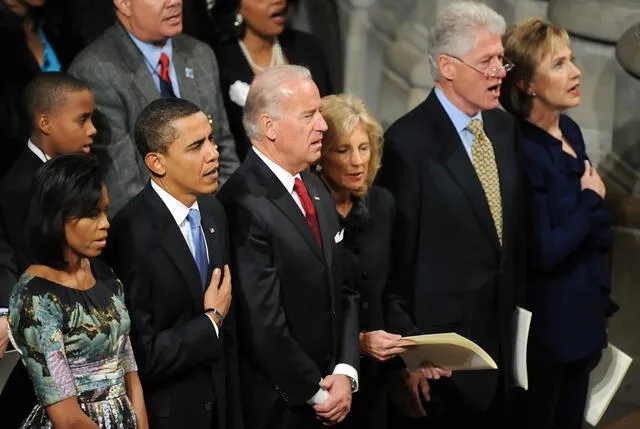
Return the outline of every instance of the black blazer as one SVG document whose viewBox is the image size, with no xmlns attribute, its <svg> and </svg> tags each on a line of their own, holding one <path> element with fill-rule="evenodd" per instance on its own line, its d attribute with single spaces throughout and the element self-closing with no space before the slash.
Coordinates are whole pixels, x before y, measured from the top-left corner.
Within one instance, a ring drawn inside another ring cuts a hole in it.
<svg viewBox="0 0 640 429">
<path fill-rule="evenodd" d="M 389 189 L 396 198 L 396 218 L 393 241 L 398 288 L 409 304 L 419 329 L 426 333 L 455 331 L 482 346 L 496 361 L 504 376 L 505 388 L 511 383 L 512 323 L 517 288 L 523 283 L 524 248 L 522 242 L 522 223 L 520 139 L 517 125 L 511 116 L 498 109 L 482 112 L 484 128 L 493 145 L 500 179 L 503 214 L 503 246 L 500 246 L 483 189 L 455 128 L 433 91 L 424 102 L 394 123 L 387 131 L 379 183 Z M 433 392 L 430 404 L 433 408 L 460 407 L 461 411 L 477 411 L 486 409 L 496 396 L 499 371 L 455 372 L 452 378 L 432 382 Z M 443 396 L 439 403 L 439 385 Z"/>
<path fill-rule="evenodd" d="M 119 212 L 112 222 L 106 257 L 125 286 L 126 303 L 132 319 L 131 338 L 139 369 L 151 428 L 241 428 L 238 391 L 237 365 L 233 315 L 228 314 L 218 339 L 211 321 L 204 313 L 203 302 L 204 292 L 194 259 L 171 213 L 149 184 Z M 199 206 L 210 259 L 210 270 L 228 263 L 227 225 L 223 209 L 213 197 L 205 196 L 198 199 Z"/>
<path fill-rule="evenodd" d="M 338 219 L 333 199 L 316 176 L 305 171 L 301 175 L 316 208 L 324 249 L 318 246 L 304 217 L 291 196 L 263 161 L 251 149 L 242 165 L 221 188 L 217 196 L 225 207 L 229 221 L 233 265 L 234 299 L 237 311 L 240 365 L 245 427 L 250 428 L 316 427 L 318 423 L 312 408 L 305 403 L 318 391 L 320 378 L 331 373 L 337 363 L 346 363 L 357 369 L 359 357 L 358 328 L 358 295 L 343 287 L 341 279 L 340 247 L 336 242 L 336 235 L 339 231 Z"/>
<path fill-rule="evenodd" d="M 26 238 L 25 221 L 30 203 L 32 182 L 38 170 L 43 164 L 42 160 L 37 157 L 31 150 L 25 147 L 21 154 L 0 182 L 0 221 L 4 234 L 0 236 L 0 240 L 6 240 L 0 246 L 11 248 L 12 257 L 6 257 L 0 265 L 0 278 L 2 282 L 0 289 L 9 291 L 9 295 L 18 277 L 30 264 L 30 260 Z"/>
<path fill-rule="evenodd" d="M 383 330 L 405 336 L 420 334 L 414 323 L 402 298 L 396 291 L 392 278 L 392 268 L 391 245 L 395 215 L 395 205 L 393 197 L 388 189 L 372 186 L 365 197 L 359 198 L 354 197 L 354 204 L 348 216 L 339 218 L 344 229 L 344 256 L 345 273 L 356 291 L 360 294 L 360 331 Z M 354 395 L 352 407 L 348 420 L 354 428 L 382 429 L 388 427 L 386 405 L 388 371 L 403 367 L 402 360 L 398 358 L 382 363 L 369 356 L 361 356 L 359 379 L 359 391 Z"/>
<path fill-rule="evenodd" d="M 251 143 L 246 134 L 242 123 L 243 107 L 231 100 L 229 94 L 230 86 L 238 80 L 250 84 L 254 78 L 254 74 L 235 39 L 226 43 L 216 50 L 220 72 L 220 85 L 231 131 L 236 143 L 236 150 L 240 159 L 243 160 L 251 147 Z M 280 43 L 286 60 L 291 64 L 306 66 L 311 72 L 314 81 L 318 87 L 321 96 L 333 93 L 327 63 L 322 49 L 317 40 L 310 34 L 290 29 L 286 29 L 279 38 Z"/>
</svg>

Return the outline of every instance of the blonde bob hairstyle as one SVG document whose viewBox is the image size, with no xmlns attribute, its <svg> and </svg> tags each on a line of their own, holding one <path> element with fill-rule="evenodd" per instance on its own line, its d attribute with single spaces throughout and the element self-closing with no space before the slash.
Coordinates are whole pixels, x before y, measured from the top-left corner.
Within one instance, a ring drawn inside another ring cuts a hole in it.
<svg viewBox="0 0 640 429">
<path fill-rule="evenodd" d="M 369 138 L 370 148 L 370 159 L 364 185 L 352 194 L 359 197 L 366 195 L 381 165 L 381 153 L 383 137 L 383 129 L 381 125 L 374 117 L 361 99 L 346 94 L 324 96 L 322 100 L 322 114 L 328 126 L 328 130 L 324 134 L 320 158 L 316 166 L 316 171 L 321 172 L 327 154 L 339 145 L 347 141 L 358 124 L 362 124 Z"/>
<path fill-rule="evenodd" d="M 528 92 L 529 85 L 534 80 L 537 67 L 546 56 L 552 55 L 559 49 L 565 46 L 570 47 L 570 40 L 566 30 L 556 25 L 546 22 L 539 18 L 528 18 L 507 29 L 503 37 L 504 55 L 516 64 L 515 68 L 508 73 L 502 83 L 500 99 L 501 103 L 506 110 L 522 118 L 528 118 L 531 113 L 533 96 Z"/>
</svg>

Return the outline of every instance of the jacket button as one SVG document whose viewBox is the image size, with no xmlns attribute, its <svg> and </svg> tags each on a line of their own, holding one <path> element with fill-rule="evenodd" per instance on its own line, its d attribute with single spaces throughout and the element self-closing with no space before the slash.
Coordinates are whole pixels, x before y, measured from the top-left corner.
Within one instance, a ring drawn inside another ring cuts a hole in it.
<svg viewBox="0 0 640 429">
<path fill-rule="evenodd" d="M 281 389 L 279 385 L 277 384 L 275 384 L 274 387 L 275 390 L 279 392 L 281 391 Z"/>
<path fill-rule="evenodd" d="M 212 402 L 205 402 L 204 405 L 205 410 L 210 411 L 212 410 L 213 404 Z"/>
</svg>

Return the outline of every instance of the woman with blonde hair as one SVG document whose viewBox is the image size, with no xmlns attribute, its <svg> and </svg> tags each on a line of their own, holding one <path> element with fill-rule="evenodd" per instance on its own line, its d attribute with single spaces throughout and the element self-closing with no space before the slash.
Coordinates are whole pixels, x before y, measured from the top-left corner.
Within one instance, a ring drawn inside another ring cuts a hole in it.
<svg viewBox="0 0 640 429">
<path fill-rule="evenodd" d="M 521 120 L 528 222 L 529 266 L 527 299 L 533 315 L 528 347 L 529 389 L 527 427 L 539 429 L 578 429 L 582 427 L 589 375 L 601 357 L 601 350 L 607 346 L 606 320 L 615 310 L 615 305 L 609 299 L 610 286 L 605 265 L 605 255 L 610 248 L 612 237 L 612 219 L 604 206 L 605 186 L 597 171 L 590 163 L 580 128 L 564 111 L 580 103 L 580 71 L 575 64 L 566 30 L 537 18 L 530 18 L 508 29 L 503 38 L 505 53 L 517 66 L 503 81 L 501 99 L 503 106 Z"/>
<path fill-rule="evenodd" d="M 354 397 L 350 419 L 354 427 L 386 428 L 386 412 L 387 380 L 389 369 L 402 368 L 402 363 L 394 356 L 413 344 L 401 337 L 419 333 L 405 307 L 403 300 L 394 290 L 390 250 L 395 211 L 394 199 L 387 190 L 372 185 L 380 164 L 383 130 L 362 101 L 347 94 L 325 96 L 322 100 L 322 114 L 329 128 L 324 134 L 321 157 L 316 166 L 316 171 L 332 192 L 344 231 L 345 267 L 348 277 L 361 296 L 360 320 L 361 331 L 360 338 L 361 359 L 359 391 Z M 419 395 L 428 398 L 428 385 L 425 379 L 449 376 L 452 372 L 439 368 L 428 366 L 419 371 L 400 374 L 413 380 L 411 391 L 398 391 L 393 399 L 407 414 L 415 416 L 425 415 Z"/>
</svg>

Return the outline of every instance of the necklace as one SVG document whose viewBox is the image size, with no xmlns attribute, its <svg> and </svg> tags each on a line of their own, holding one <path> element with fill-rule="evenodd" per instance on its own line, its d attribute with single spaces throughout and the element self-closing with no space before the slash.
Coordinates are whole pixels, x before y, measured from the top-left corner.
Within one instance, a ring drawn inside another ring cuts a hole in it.
<svg viewBox="0 0 640 429">
<path fill-rule="evenodd" d="M 253 60 L 250 53 L 245 45 L 242 40 L 238 40 L 239 45 L 244 56 L 252 69 L 257 73 L 264 71 L 268 67 L 276 65 L 281 65 L 285 63 L 283 54 L 281 46 L 277 37 L 272 47 L 272 51 L 270 63 L 267 67 L 263 67 L 256 64 Z"/>
</svg>

